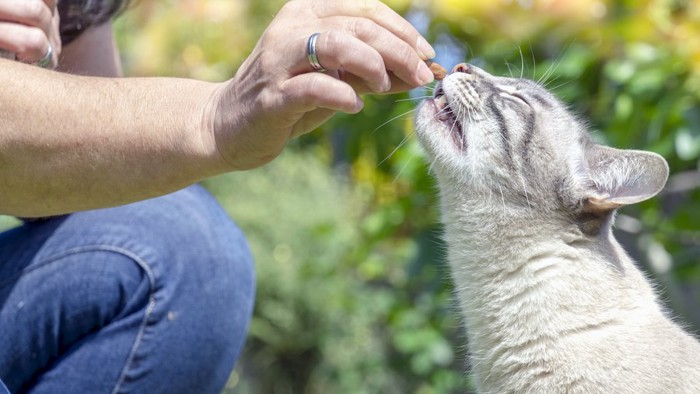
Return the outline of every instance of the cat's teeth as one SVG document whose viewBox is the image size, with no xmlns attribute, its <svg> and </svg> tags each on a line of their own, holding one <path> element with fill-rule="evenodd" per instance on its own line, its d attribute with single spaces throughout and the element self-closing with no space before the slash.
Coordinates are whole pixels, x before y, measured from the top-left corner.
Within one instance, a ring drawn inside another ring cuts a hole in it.
<svg viewBox="0 0 700 394">
<path fill-rule="evenodd" d="M 435 104 L 438 111 L 438 120 L 443 121 L 447 121 L 452 119 L 453 117 L 451 108 L 449 108 L 449 104 L 445 95 L 441 95 L 435 99 Z"/>
<path fill-rule="evenodd" d="M 436 100 L 436 105 L 438 110 L 441 110 L 446 107 L 447 103 L 447 100 L 445 96 L 444 95 L 439 97 Z"/>
</svg>

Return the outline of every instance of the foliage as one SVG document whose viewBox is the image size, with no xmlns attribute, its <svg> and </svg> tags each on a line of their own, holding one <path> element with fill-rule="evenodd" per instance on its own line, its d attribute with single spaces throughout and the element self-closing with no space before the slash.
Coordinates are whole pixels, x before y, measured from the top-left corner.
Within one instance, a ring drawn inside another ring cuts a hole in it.
<svg viewBox="0 0 700 394">
<path fill-rule="evenodd" d="M 229 385 L 243 393 L 442 393 L 470 391 L 471 384 L 463 377 L 466 343 L 451 298 L 450 280 L 443 261 L 435 187 L 412 133 L 411 114 L 416 101 L 403 96 L 367 97 L 366 109 L 359 115 L 338 115 L 320 130 L 294 142 L 280 159 L 262 169 L 218 177 L 206 183 L 247 233 L 256 256 L 258 275 L 257 305 L 246 352 Z M 588 122 L 598 138 L 615 147 L 654 150 L 668 159 L 672 174 L 668 189 L 657 199 L 624 209 L 618 218 L 617 235 L 637 260 L 662 283 L 671 307 L 696 326 L 700 325 L 700 265 L 697 257 L 700 250 L 700 172 L 700 5 L 692 0 L 601 1 L 597 0 L 508 0 L 485 2 L 456 0 L 392 1 L 387 3 L 405 15 L 437 45 L 439 62 L 447 66 L 467 60 L 495 74 L 524 76 L 542 80 Z M 128 75 L 171 75 L 221 81 L 232 75 L 283 1 L 162 0 L 142 3 L 119 20 L 118 35 Z M 426 92 L 416 91 L 410 97 L 419 97 Z"/>
<path fill-rule="evenodd" d="M 459 362 L 459 349 L 453 349 L 446 338 L 446 333 L 453 333 L 458 326 L 453 314 L 447 312 L 445 295 L 435 294 L 433 284 L 445 283 L 438 277 L 446 277 L 447 273 L 423 272 L 416 257 L 432 247 L 431 233 L 423 235 L 424 239 L 394 235 L 394 227 L 404 221 L 400 207 L 372 210 L 373 190 L 352 183 L 349 178 L 331 170 L 322 153 L 315 156 L 316 149 L 308 149 L 302 154 L 291 150 L 267 167 L 245 173 L 234 173 L 210 180 L 206 185 L 217 194 L 224 205 L 247 233 L 257 261 L 258 298 L 246 354 L 238 373 L 247 378 L 239 384 L 241 393 L 287 393 L 366 392 L 405 393 L 416 387 L 424 386 L 423 392 L 445 392 L 461 383 L 461 375 L 448 368 Z"/>
</svg>

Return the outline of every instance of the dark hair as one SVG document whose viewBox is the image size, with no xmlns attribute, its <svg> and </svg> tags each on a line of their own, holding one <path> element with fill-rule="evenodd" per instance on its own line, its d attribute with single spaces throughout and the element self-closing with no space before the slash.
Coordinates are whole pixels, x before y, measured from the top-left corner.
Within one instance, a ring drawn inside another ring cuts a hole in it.
<svg viewBox="0 0 700 394">
<path fill-rule="evenodd" d="M 95 26 L 106 22 L 127 6 L 128 0 L 59 0 L 57 5 L 60 17 L 60 31 L 62 42 L 64 45 L 70 42 L 91 26 Z"/>
</svg>

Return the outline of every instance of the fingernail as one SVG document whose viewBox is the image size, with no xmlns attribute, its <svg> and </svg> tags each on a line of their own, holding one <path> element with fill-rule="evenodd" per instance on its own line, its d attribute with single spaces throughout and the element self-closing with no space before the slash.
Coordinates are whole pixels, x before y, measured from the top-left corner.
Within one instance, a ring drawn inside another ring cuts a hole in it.
<svg viewBox="0 0 700 394">
<path fill-rule="evenodd" d="M 382 93 L 387 92 L 391 89 L 391 80 L 387 73 L 385 76 L 385 77 L 383 82 L 380 88 Z"/>
<path fill-rule="evenodd" d="M 425 60 L 432 59 L 436 57 L 436 53 L 432 46 L 422 37 L 419 35 L 417 43 L 417 49 L 422 59 Z"/>
<path fill-rule="evenodd" d="M 421 85 L 425 85 L 434 81 L 434 75 L 433 73 L 427 65 L 422 61 L 419 62 L 418 71 L 418 78 L 421 84 Z"/>
<path fill-rule="evenodd" d="M 364 107 L 364 103 L 361 97 L 359 96 L 357 96 L 356 100 L 356 104 L 355 113 L 359 113 Z"/>
</svg>

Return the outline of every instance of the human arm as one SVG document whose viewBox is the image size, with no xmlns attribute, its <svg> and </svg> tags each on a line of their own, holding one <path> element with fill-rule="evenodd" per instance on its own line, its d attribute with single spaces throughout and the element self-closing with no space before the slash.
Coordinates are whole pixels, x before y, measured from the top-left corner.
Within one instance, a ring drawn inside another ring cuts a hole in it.
<svg viewBox="0 0 700 394">
<path fill-rule="evenodd" d="M 207 168 L 217 160 L 203 152 L 203 141 L 196 140 L 203 135 L 197 120 L 202 118 L 202 105 L 212 93 L 215 84 L 188 80 L 166 79 L 130 79 L 79 77 L 71 74 L 106 77 L 119 77 L 120 69 L 110 22 L 87 30 L 63 49 L 58 69 L 65 73 L 53 72 L 22 64 L 5 61 L 1 64 L 0 124 L 0 212 L 28 217 L 48 215 L 121 204 L 167 193 L 188 185 L 218 171 Z"/>
<path fill-rule="evenodd" d="M 49 71 L 2 59 L 0 63 L 0 174 L 0 212 L 20 216 L 42 216 L 122 204 L 171 192 L 207 177 L 226 170 L 202 125 L 204 107 L 218 85 L 199 81 L 161 78 L 147 79 L 82 77 Z"/>
<path fill-rule="evenodd" d="M 0 140 L 0 212 L 23 216 L 40 216 L 121 204 L 164 194 L 218 173 L 252 168 L 265 164 L 278 154 L 289 139 L 310 131 L 338 111 L 354 113 L 362 109 L 358 93 L 385 91 L 392 80 L 392 91 L 404 90 L 430 81 L 419 76 L 426 50 L 419 47 L 420 36 L 409 24 L 382 4 L 375 1 L 364 2 L 296 0 L 286 4 L 265 33 L 251 55 L 231 81 L 217 83 L 165 78 L 99 78 L 61 74 L 21 64 L 0 60 Z M 304 53 L 307 37 L 315 31 L 321 31 L 318 48 L 321 62 L 333 71 L 324 74 L 311 72 Z"/>
</svg>

